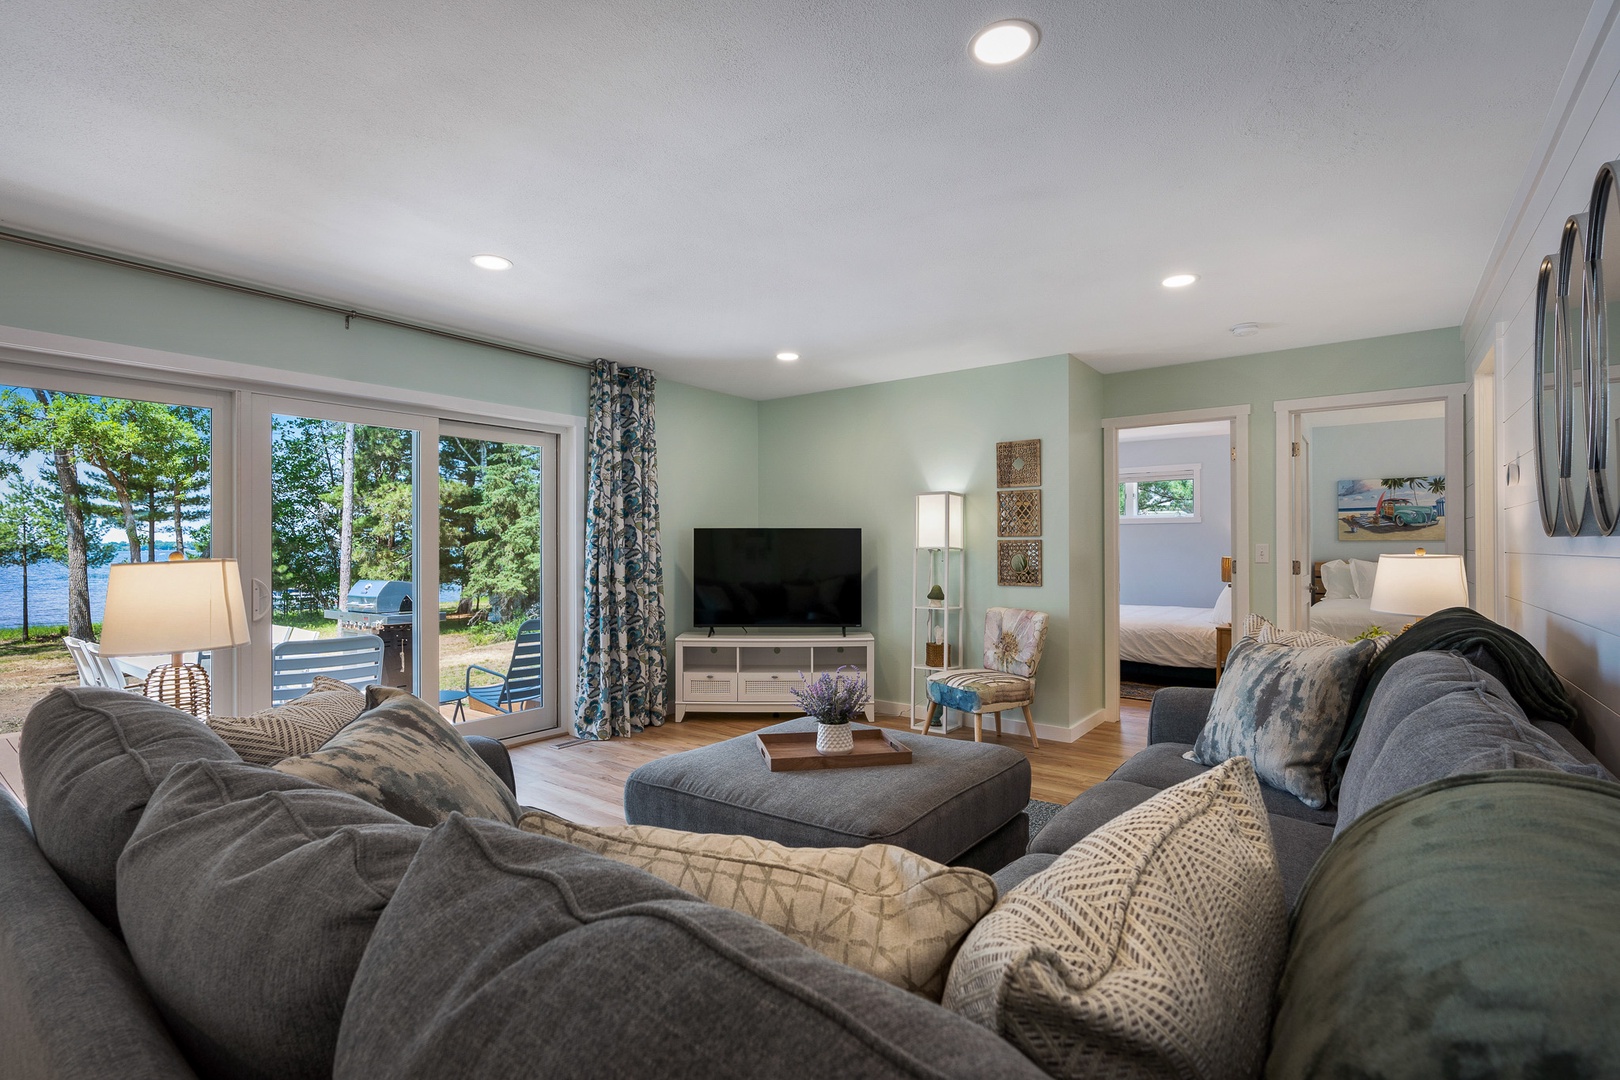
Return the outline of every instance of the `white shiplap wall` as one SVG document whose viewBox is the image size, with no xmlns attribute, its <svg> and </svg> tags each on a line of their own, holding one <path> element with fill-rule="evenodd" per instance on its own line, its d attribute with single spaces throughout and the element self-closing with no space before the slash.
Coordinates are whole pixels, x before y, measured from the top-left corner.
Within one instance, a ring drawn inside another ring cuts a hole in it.
<svg viewBox="0 0 1620 1080">
<path fill-rule="evenodd" d="M 1504 579 L 1499 582 L 1499 618 L 1537 646 L 1578 697 L 1589 730 L 1582 734 L 1611 769 L 1620 769 L 1620 536 L 1546 537 L 1537 506 L 1534 418 L 1531 400 L 1535 276 L 1542 256 L 1556 251 L 1564 218 L 1585 209 L 1598 166 L 1620 154 L 1620 0 L 1598 0 L 1584 27 L 1521 187 L 1462 328 L 1471 373 L 1501 343 L 1495 358 L 1497 443 L 1494 475 Z M 1521 466 L 1514 480 L 1503 466 L 1516 461 Z"/>
</svg>

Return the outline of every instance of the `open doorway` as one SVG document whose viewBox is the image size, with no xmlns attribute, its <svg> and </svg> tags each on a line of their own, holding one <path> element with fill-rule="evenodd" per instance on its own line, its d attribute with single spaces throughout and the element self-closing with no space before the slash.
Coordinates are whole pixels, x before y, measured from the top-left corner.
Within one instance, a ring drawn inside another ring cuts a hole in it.
<svg viewBox="0 0 1620 1080">
<path fill-rule="evenodd" d="M 1232 623 L 1248 613 L 1248 593 L 1244 565 L 1231 557 L 1247 549 L 1247 406 L 1105 421 L 1105 466 L 1109 521 L 1105 543 L 1107 693 L 1111 714 L 1117 716 L 1120 696 L 1145 699 L 1160 686 L 1213 686 L 1230 644 Z"/>
<path fill-rule="evenodd" d="M 1278 531 L 1277 588 L 1279 624 L 1288 629 L 1310 629 L 1344 639 L 1382 630 L 1392 616 L 1372 611 L 1370 603 L 1379 555 L 1424 551 L 1463 554 L 1466 545 L 1462 391 L 1460 387 L 1429 388 L 1278 403 Z"/>
</svg>

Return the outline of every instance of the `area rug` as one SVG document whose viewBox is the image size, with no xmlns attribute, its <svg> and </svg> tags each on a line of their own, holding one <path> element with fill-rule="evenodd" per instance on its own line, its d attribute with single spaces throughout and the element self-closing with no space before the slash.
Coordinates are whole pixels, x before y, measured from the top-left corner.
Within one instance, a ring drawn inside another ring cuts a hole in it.
<svg viewBox="0 0 1620 1080">
<path fill-rule="evenodd" d="M 1027 805 L 1025 811 L 1029 818 L 1029 836 L 1032 841 L 1037 833 L 1048 824 L 1056 813 L 1063 808 L 1060 804 L 1036 800 L 1031 800 Z"/>
<path fill-rule="evenodd" d="M 1150 701 L 1154 695 L 1161 687 L 1145 683 L 1122 681 L 1120 685 L 1120 697 L 1124 699 Z"/>
</svg>

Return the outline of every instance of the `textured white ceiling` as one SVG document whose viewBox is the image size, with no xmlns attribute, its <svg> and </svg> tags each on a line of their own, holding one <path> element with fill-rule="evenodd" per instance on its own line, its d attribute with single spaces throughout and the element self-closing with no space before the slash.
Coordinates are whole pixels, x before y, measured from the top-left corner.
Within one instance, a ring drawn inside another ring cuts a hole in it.
<svg viewBox="0 0 1620 1080">
<path fill-rule="evenodd" d="M 0 223 L 575 355 L 643 363 L 682 381 L 762 398 L 1071 352 L 1105 372 L 1458 324 L 1482 271 L 1588 7 L 1588 0 L 820 0 L 816 2 L 417 0 L 221 4 L 213 0 L 0 0 Z M 1012 68 L 988 71 L 967 59 L 966 42 L 981 25 L 1012 15 L 1041 26 L 1039 50 Z M 516 269 L 493 275 L 466 261 L 484 250 L 513 258 Z M 1182 269 L 1203 275 L 1192 289 L 1164 291 L 1157 281 Z M 1234 340 L 1228 326 L 1258 321 L 1261 334 Z M 804 355 L 794 366 L 771 359 L 784 348 Z"/>
</svg>

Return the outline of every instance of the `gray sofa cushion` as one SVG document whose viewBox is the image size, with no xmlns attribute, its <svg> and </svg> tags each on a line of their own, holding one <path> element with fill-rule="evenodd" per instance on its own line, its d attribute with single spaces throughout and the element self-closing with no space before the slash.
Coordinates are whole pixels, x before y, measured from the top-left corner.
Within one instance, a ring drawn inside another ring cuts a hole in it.
<svg viewBox="0 0 1620 1080">
<path fill-rule="evenodd" d="M 1161 789 L 1166 788 L 1206 771 L 1208 767 L 1183 755 L 1193 748 L 1187 744 L 1161 743 L 1146 747 L 1118 768 L 1109 778 L 1129 781 Z M 1268 812 L 1320 824 L 1334 824 L 1339 813 L 1333 807 L 1311 808 L 1292 795 L 1262 782 L 1261 790 Z"/>
<path fill-rule="evenodd" d="M 1513 770 L 1439 780 L 1385 802 L 1353 822 L 1324 855 L 1296 909 L 1266 1075 L 1274 1077 L 1449 1077 L 1590 1078 L 1615 1076 L 1620 1055 L 1615 972 L 1620 966 L 1620 921 L 1615 918 L 1615 896 L 1620 893 L 1620 785 L 1548 771 Z"/>
<path fill-rule="evenodd" d="M 993 875 L 999 895 L 1003 895 L 1029 878 L 1050 866 L 1058 856 L 1053 854 L 1032 852 L 1008 864 Z"/>
<path fill-rule="evenodd" d="M 121 942 L 79 902 L 58 877 L 33 841 L 26 816 L 4 787 L 0 785 L 0 1073 L 10 1080 L 180 1080 L 194 1075 L 162 1023 Z"/>
<path fill-rule="evenodd" d="M 273 766 L 276 770 L 354 794 L 409 822 L 432 827 L 456 811 L 515 825 L 522 812 L 508 786 L 440 715 L 435 707 L 404 691 L 375 685 L 367 689 L 367 710 L 315 751 L 285 758 Z"/>
<path fill-rule="evenodd" d="M 1074 844 L 1120 814 L 1157 794 L 1162 787 L 1110 779 L 1082 792 L 1055 815 L 1030 843 L 1029 852 L 1058 855 L 1066 851 Z"/>
<path fill-rule="evenodd" d="M 1069 805 L 1060 810 L 1032 841 L 1029 859 L 1056 857 L 1091 832 L 1170 786 L 1111 778 L 1079 794 Z M 1262 797 L 1269 807 L 1273 797 L 1288 801 L 1297 812 L 1288 816 L 1272 811 L 1268 816 L 1283 883 L 1284 901 L 1290 905 L 1297 898 L 1311 869 L 1334 835 L 1330 823 L 1318 823 L 1297 815 L 1323 813 L 1310 810 L 1291 797 L 1261 785 Z M 1176 752 L 1186 747 L 1167 743 L 1162 772 L 1178 776 L 1177 781 L 1208 770 L 1180 757 Z M 994 877 L 1004 891 L 1039 868 L 1022 859 Z M 1190 767 L 1184 771 L 1175 764 Z"/>
<path fill-rule="evenodd" d="M 117 931 L 116 863 L 152 795 L 174 764 L 201 759 L 236 762 L 239 758 L 224 741 L 193 717 L 143 696 L 119 690 L 60 687 L 47 695 L 31 709 L 20 736 L 19 755 L 33 829 L 41 851 L 79 900 L 104 923 Z"/>
<path fill-rule="evenodd" d="M 698 832 L 741 833 L 792 846 L 859 846 L 870 843 L 890 843 L 949 864 L 1023 813 L 1030 796 L 1030 766 L 1024 754 L 1010 747 L 959 741 L 921 734 L 895 736 L 912 749 L 914 761 L 903 766 L 772 773 L 766 766 L 754 737 L 742 737 L 653 761 L 636 769 L 625 784 L 624 801 L 627 822 Z M 805 718 L 764 728 L 763 732 L 814 731 L 815 721 Z"/>
<path fill-rule="evenodd" d="M 433 831 L 387 908 L 355 979 L 342 1025 L 333 1075 L 337 1080 L 568 1077 L 746 1078 L 1043 1077 L 1042 1073 L 1002 1040 L 935 1005 L 819 955 L 738 913 L 704 904 L 643 872 L 555 840 L 456 815 Z"/>
<path fill-rule="evenodd" d="M 177 767 L 160 786 L 118 865 L 119 910 L 131 956 L 176 1038 L 200 1073 L 211 1076 L 287 1080 L 328 1076 L 349 985 L 377 920 L 427 830 L 412 826 L 358 798 L 258 766 L 204 761 Z"/>
<path fill-rule="evenodd" d="M 1608 779 L 1603 766 L 1578 760 L 1554 737 L 1532 724 L 1502 683 L 1454 653 L 1431 651 L 1407 656 L 1388 669 L 1371 702 L 1341 787 L 1338 832 L 1343 833 L 1355 819 L 1383 801 L 1428 782 L 1455 775 L 1501 769 L 1551 769 Z"/>
</svg>

